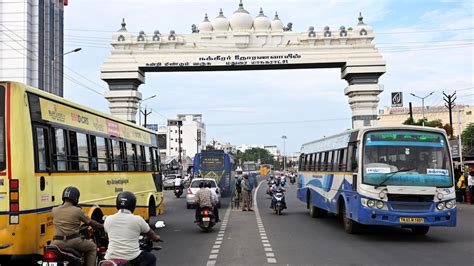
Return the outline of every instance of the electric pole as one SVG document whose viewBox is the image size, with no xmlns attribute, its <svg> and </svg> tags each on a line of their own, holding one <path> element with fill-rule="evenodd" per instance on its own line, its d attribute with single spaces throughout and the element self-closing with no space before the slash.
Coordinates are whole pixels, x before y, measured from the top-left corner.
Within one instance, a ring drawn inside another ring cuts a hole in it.
<svg viewBox="0 0 474 266">
<path fill-rule="evenodd" d="M 413 115 L 412 104 L 413 103 L 409 102 L 409 110 L 410 120 L 413 121 L 415 121 L 413 119 Z"/>
<path fill-rule="evenodd" d="M 148 113 L 147 110 L 147 108 L 145 107 L 144 113 L 143 111 L 139 111 L 144 115 L 144 125 L 142 126 L 146 127 L 147 123 L 147 116 L 151 114 L 152 112 L 152 111 L 151 109 Z"/>
<path fill-rule="evenodd" d="M 452 114 L 452 110 L 455 106 L 455 104 L 454 103 L 456 99 L 455 94 L 456 96 L 456 92 L 455 91 L 452 95 L 448 95 L 443 92 L 444 97 L 444 101 L 447 103 L 444 105 L 448 108 L 449 112 L 450 125 L 451 131 L 450 135 L 452 138 L 453 134 L 453 129 Z"/>
</svg>

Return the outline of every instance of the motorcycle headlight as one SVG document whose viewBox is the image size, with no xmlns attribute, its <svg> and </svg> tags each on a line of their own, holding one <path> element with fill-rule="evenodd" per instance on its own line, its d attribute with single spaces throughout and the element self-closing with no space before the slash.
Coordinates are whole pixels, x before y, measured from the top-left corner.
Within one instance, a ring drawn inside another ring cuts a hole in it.
<svg viewBox="0 0 474 266">
<path fill-rule="evenodd" d="M 442 210 L 445 209 L 445 205 L 444 202 L 439 202 L 441 203 L 438 203 L 436 207 L 437 207 L 438 210 Z"/>
<path fill-rule="evenodd" d="M 447 209 L 451 209 L 455 207 L 456 205 L 456 204 L 455 200 L 451 200 L 445 203 L 445 206 Z"/>
<path fill-rule="evenodd" d="M 376 206 L 378 209 L 382 209 L 384 206 L 384 202 L 382 201 L 377 201 Z"/>
<path fill-rule="evenodd" d="M 376 204 L 377 203 L 373 200 L 368 200 L 367 205 L 368 207 L 373 208 Z"/>
</svg>

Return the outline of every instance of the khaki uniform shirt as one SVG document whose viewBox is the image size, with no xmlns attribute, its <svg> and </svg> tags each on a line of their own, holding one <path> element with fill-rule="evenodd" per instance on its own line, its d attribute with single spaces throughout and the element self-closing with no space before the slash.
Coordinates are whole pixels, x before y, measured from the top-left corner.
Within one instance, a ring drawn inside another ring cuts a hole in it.
<svg viewBox="0 0 474 266">
<path fill-rule="evenodd" d="M 70 202 L 65 202 L 64 204 L 53 208 L 52 212 L 53 216 L 53 222 L 55 229 L 55 235 L 62 236 L 68 236 L 75 233 L 78 233 L 80 228 L 81 222 L 88 224 L 91 220 L 84 211 L 80 208 L 71 204 Z"/>
<path fill-rule="evenodd" d="M 212 192 L 209 190 L 205 188 L 201 188 L 201 189 L 197 191 L 196 196 L 196 203 L 198 203 L 200 207 L 212 207 Z"/>
</svg>

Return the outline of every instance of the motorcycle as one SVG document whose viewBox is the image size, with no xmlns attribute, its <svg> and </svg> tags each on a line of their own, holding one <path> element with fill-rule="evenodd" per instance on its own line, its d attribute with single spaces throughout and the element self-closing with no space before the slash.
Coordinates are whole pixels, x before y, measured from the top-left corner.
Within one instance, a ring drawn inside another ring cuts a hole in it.
<svg viewBox="0 0 474 266">
<path fill-rule="evenodd" d="M 155 246 L 153 241 L 145 235 L 140 235 L 139 240 L 139 246 L 140 250 L 148 252 L 152 252 L 154 250 L 160 250 L 163 248 L 159 246 Z M 98 266 L 126 266 L 130 265 L 128 260 L 120 259 L 110 259 L 106 260 L 104 259 L 98 263 Z M 158 221 L 155 225 L 156 229 L 165 227 L 165 225 L 163 221 Z M 162 240 L 160 240 L 160 242 L 165 242 Z"/>
<path fill-rule="evenodd" d="M 272 178 L 269 182 L 268 180 L 268 183 L 267 183 L 269 187 L 267 189 L 266 194 L 267 194 L 271 197 L 273 196 L 273 192 L 271 188 L 272 188 L 273 184 L 275 184 L 275 182 Z"/>
<path fill-rule="evenodd" d="M 44 249 L 43 259 L 36 263 L 43 266 L 60 266 L 64 265 L 71 266 L 80 266 L 84 265 L 84 259 L 82 253 L 72 248 L 64 247 L 59 247 L 55 245 L 47 245 Z M 105 259 L 105 255 L 107 248 L 108 244 L 108 240 L 104 230 L 94 229 L 86 225 L 82 225 L 80 229 L 80 234 L 83 238 L 87 239 L 91 239 L 97 246 L 97 261 L 102 261 Z"/>
<path fill-rule="evenodd" d="M 290 178 L 290 182 L 293 186 L 296 181 L 296 179 L 295 175 L 291 175 Z"/>
<path fill-rule="evenodd" d="M 174 194 L 177 198 L 181 198 L 180 197 L 183 193 L 183 187 L 181 186 L 175 186 L 174 193 Z"/>
<path fill-rule="evenodd" d="M 283 189 L 277 189 L 273 194 L 272 198 L 272 202 L 273 208 L 276 214 L 281 215 L 282 212 L 286 207 L 284 191 Z"/>
<path fill-rule="evenodd" d="M 203 231 L 208 232 L 209 232 L 216 223 L 216 219 L 212 209 L 213 208 L 205 207 L 201 209 L 199 216 L 198 225 Z"/>
</svg>

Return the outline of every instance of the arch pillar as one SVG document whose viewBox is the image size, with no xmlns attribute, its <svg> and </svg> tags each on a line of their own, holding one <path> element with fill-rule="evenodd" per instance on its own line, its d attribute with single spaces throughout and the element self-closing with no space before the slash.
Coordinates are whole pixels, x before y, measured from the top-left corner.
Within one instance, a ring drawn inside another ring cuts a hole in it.
<svg viewBox="0 0 474 266">
<path fill-rule="evenodd" d="M 378 79 L 385 71 L 385 64 L 381 65 L 368 64 L 361 63 L 357 65 L 346 66 L 342 72 L 342 77 L 349 83 L 344 92 L 349 98 L 348 102 L 352 111 L 352 128 L 358 128 L 366 126 L 375 126 L 377 121 L 378 114 L 378 110 L 377 110 L 379 99 L 378 95 L 382 92 L 384 88 L 382 84 L 378 84 Z"/>
<path fill-rule="evenodd" d="M 109 109 L 112 115 L 116 116 L 134 123 L 136 122 L 136 116 L 139 103 L 142 98 L 142 94 L 138 91 L 138 87 L 144 82 L 144 74 L 141 70 L 129 71 L 106 71 L 102 70 L 101 78 L 109 85 L 109 91 L 105 92 L 104 96 L 109 102 Z"/>
</svg>

